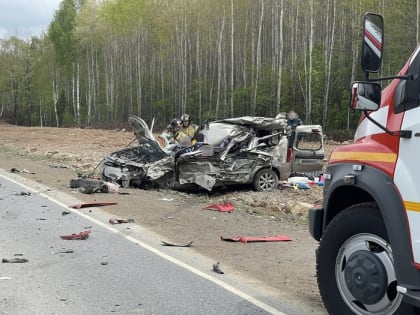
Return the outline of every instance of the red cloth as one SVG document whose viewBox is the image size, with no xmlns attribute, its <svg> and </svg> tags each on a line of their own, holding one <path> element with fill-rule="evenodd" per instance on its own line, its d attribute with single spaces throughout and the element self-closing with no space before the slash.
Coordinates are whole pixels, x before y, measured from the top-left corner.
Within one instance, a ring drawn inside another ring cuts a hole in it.
<svg viewBox="0 0 420 315">
<path fill-rule="evenodd" d="M 222 202 L 224 203 L 215 204 L 211 204 L 205 207 L 203 207 L 203 210 L 214 210 L 222 212 L 232 212 L 234 211 L 234 207 L 232 202 Z"/>
</svg>

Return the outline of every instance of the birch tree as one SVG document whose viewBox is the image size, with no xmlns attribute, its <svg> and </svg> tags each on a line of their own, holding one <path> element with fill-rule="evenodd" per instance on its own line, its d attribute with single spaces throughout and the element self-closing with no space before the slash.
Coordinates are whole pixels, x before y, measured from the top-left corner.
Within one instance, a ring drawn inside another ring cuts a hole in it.
<svg viewBox="0 0 420 315">
<path fill-rule="evenodd" d="M 279 38 L 278 43 L 279 49 L 278 63 L 277 90 L 276 112 L 279 113 L 281 108 L 281 88 L 282 84 L 283 62 L 284 41 L 283 36 L 283 26 L 284 6 L 284 1 L 280 0 L 280 9 L 279 30 Z"/>
<path fill-rule="evenodd" d="M 253 94 L 251 104 L 251 115 L 255 115 L 256 109 L 257 97 L 259 78 L 260 71 L 261 57 L 261 37 L 262 29 L 264 18 L 264 0 L 261 1 L 260 13 L 260 17 L 258 27 L 258 33 L 256 47 L 256 60 L 255 67 L 256 65 L 255 74 L 253 92 Z"/>
<path fill-rule="evenodd" d="M 326 77 L 324 97 L 323 108 L 323 114 L 322 125 L 327 126 L 328 113 L 329 95 L 330 90 L 332 83 L 330 80 L 331 76 L 331 70 L 332 72 L 331 66 L 332 62 L 333 50 L 335 38 L 335 34 L 336 12 L 336 1 L 332 0 L 332 25 L 330 31 L 326 33 L 331 34 L 331 39 L 326 43 L 330 44 L 326 47 Z"/>
<path fill-rule="evenodd" d="M 218 68 L 217 75 L 217 88 L 216 105 L 215 114 L 217 118 L 219 116 L 220 102 L 221 87 L 222 77 L 222 52 L 223 36 L 225 25 L 225 11 L 223 11 L 224 13 L 222 19 L 220 23 L 218 39 L 217 48 L 218 63 L 217 70 Z"/>
</svg>

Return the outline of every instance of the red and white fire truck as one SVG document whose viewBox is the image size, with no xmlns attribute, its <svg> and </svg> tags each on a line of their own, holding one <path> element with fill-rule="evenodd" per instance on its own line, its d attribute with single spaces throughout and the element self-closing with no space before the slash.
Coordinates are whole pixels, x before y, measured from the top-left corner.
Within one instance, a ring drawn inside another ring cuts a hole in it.
<svg viewBox="0 0 420 315">
<path fill-rule="evenodd" d="M 332 152 L 327 168 L 324 174 L 325 182 L 323 206 L 311 208 L 309 215 L 309 229 L 312 236 L 320 242 L 316 252 L 318 285 L 324 303 L 329 313 L 338 315 L 353 314 L 420 314 L 420 45 L 413 53 L 397 76 L 369 79 L 369 73 L 379 73 L 382 64 L 383 40 L 383 20 L 381 15 L 368 13 L 364 16 L 363 39 L 361 65 L 366 74 L 366 80 L 352 83 L 350 95 L 350 107 L 362 113 L 352 144 L 340 146 Z M 381 84 L 388 80 L 393 80 L 381 91 Z"/>
</svg>

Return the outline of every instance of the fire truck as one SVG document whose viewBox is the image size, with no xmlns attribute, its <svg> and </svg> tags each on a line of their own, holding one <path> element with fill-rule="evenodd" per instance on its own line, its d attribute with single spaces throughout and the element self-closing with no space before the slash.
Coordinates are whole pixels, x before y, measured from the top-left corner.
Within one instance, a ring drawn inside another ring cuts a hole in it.
<svg viewBox="0 0 420 315">
<path fill-rule="evenodd" d="M 316 252 L 316 269 L 318 285 L 322 299 L 328 312 L 336 315 L 355 314 L 420 314 L 420 45 L 413 53 L 397 76 L 379 77 L 382 62 L 384 30 L 382 15 L 366 13 L 363 19 L 363 32 L 361 64 L 367 78 L 352 83 L 350 93 L 350 108 L 361 112 L 361 117 L 352 143 L 338 147 L 331 154 L 324 176 L 323 205 L 309 209 L 309 230 L 313 238 L 320 242 Z M 389 82 L 385 89 L 380 85 Z M 373 78 L 373 72 L 379 78 Z"/>
</svg>

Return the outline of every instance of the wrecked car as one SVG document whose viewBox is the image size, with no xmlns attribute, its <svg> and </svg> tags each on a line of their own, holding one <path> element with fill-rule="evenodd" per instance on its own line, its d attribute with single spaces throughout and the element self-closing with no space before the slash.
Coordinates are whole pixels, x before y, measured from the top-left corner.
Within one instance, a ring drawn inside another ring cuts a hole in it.
<svg viewBox="0 0 420 315">
<path fill-rule="evenodd" d="M 174 189 L 195 188 L 200 187 L 210 191 L 217 187 L 235 184 L 248 184 L 258 191 L 269 191 L 276 187 L 279 181 L 287 179 L 292 172 L 314 172 L 322 170 L 324 154 L 322 128 L 318 125 L 297 126 L 292 132 L 286 126 L 285 115 L 279 115 L 274 118 L 245 116 L 236 118 L 222 119 L 204 122 L 197 132 L 193 142 L 189 141 L 187 146 L 169 150 L 156 139 L 144 120 L 136 116 L 129 117 L 129 123 L 140 145 L 113 152 L 104 158 L 100 168 L 102 180 L 117 183 L 124 187 L 147 187 L 154 186 Z"/>
</svg>

